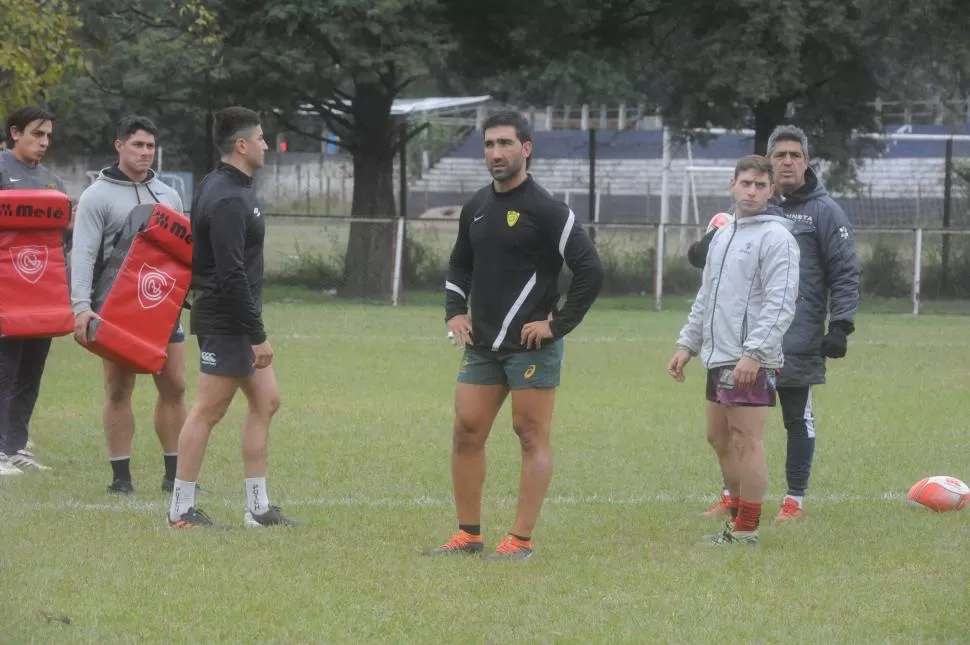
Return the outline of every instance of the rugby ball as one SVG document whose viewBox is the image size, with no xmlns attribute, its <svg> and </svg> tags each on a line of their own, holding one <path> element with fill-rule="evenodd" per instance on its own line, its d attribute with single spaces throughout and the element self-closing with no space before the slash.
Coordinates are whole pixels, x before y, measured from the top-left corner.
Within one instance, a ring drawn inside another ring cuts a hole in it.
<svg viewBox="0 0 970 645">
<path fill-rule="evenodd" d="M 719 212 L 710 221 L 706 231 L 707 234 L 718 228 L 721 228 L 734 222 L 735 219 L 733 215 L 725 212 Z"/>
<path fill-rule="evenodd" d="M 970 500 L 970 488 L 962 481 L 956 478 L 948 476 L 934 476 L 920 480 L 909 491 L 907 498 L 911 506 L 927 508 L 939 512 L 956 511 L 962 509 Z"/>
</svg>

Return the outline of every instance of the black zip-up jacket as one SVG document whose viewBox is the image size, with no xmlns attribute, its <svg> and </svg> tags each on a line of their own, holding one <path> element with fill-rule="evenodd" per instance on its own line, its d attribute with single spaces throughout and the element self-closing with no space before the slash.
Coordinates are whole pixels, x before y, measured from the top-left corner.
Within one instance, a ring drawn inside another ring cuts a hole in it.
<svg viewBox="0 0 970 645">
<path fill-rule="evenodd" d="M 192 333 L 198 335 L 247 335 L 253 345 L 265 342 L 266 336 L 261 317 L 261 301 L 264 266 L 263 252 L 265 225 L 252 191 L 252 178 L 229 164 L 221 164 L 204 178 L 196 192 L 191 211 L 193 246 L 192 282 L 193 294 L 190 328 Z"/>
<path fill-rule="evenodd" d="M 470 305 L 474 348 L 515 352 L 526 351 L 521 342 L 521 327 L 528 322 L 544 320 L 553 315 L 550 326 L 555 338 L 563 337 L 578 326 L 597 297 L 603 281 L 602 265 L 595 247 L 569 207 L 555 199 L 535 182 L 530 175 L 523 184 L 505 193 L 496 192 L 491 184 L 481 190 L 462 208 L 457 239 L 451 254 L 446 283 L 446 321 L 459 314 L 468 314 Z M 557 310 L 560 295 L 557 284 L 564 260 L 573 275 L 564 306 Z"/>
</svg>

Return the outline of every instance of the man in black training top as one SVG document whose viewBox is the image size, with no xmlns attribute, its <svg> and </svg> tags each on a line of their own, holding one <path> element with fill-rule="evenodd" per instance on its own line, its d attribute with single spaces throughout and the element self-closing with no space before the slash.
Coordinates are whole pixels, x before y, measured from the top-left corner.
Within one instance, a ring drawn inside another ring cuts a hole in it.
<svg viewBox="0 0 970 645">
<path fill-rule="evenodd" d="M 482 490 L 485 474 L 485 445 L 493 423 L 507 395 L 511 390 L 513 427 L 521 443 L 522 467 L 515 522 L 490 559 L 527 559 L 534 553 L 531 538 L 552 473 L 551 422 L 563 355 L 563 338 L 580 323 L 598 294 L 604 276 L 598 253 L 571 210 L 539 186 L 527 171 L 532 150 L 530 124 L 517 112 L 500 112 L 488 118 L 483 126 L 485 161 L 494 181 L 475 195 L 461 211 L 457 239 L 451 255 L 446 283 L 446 322 L 455 343 L 464 350 L 456 390 L 452 474 L 459 529 L 454 537 L 431 554 L 476 553 L 484 550 L 480 519 Z M 574 275 L 565 302 L 560 310 L 557 283 L 564 261 Z"/>
<path fill-rule="evenodd" d="M 179 437 L 177 471 L 168 519 L 172 528 L 209 528 L 215 523 L 194 504 L 196 483 L 210 432 L 226 412 L 238 388 L 249 401 L 242 436 L 247 508 L 242 522 L 248 527 L 296 524 L 282 515 L 280 508 L 269 503 L 266 486 L 268 427 L 281 402 L 272 364 L 273 353 L 261 320 L 261 299 L 264 261 L 263 254 L 265 225 L 252 191 L 252 175 L 263 166 L 266 147 L 258 114 L 246 108 L 230 107 L 215 113 L 212 136 L 221 156 L 221 164 L 200 183 L 191 210 L 193 245 L 192 287 L 194 292 L 189 331 L 198 337 L 200 349 L 200 371 L 195 402 Z"/>
</svg>

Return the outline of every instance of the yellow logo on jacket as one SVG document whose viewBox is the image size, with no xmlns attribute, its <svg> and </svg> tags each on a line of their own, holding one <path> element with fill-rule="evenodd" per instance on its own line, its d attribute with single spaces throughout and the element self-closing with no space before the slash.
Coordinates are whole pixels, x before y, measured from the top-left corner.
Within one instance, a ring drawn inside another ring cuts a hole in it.
<svg viewBox="0 0 970 645">
<path fill-rule="evenodd" d="M 509 227 L 513 227 L 516 224 L 520 217 L 520 213 L 518 211 L 508 210 L 506 216 L 507 223 Z"/>
</svg>

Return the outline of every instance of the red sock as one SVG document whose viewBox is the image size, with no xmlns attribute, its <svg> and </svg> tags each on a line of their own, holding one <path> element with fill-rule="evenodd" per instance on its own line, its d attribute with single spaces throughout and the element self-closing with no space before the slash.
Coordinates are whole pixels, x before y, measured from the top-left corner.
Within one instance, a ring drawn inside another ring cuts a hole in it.
<svg viewBox="0 0 970 645">
<path fill-rule="evenodd" d="M 727 506 L 732 519 L 737 518 L 740 501 L 740 496 L 728 496 L 728 504 Z"/>
<path fill-rule="evenodd" d="M 734 531 L 755 531 L 758 527 L 762 510 L 762 502 L 752 502 L 742 499 L 739 501 L 738 513 L 734 527 Z"/>
</svg>

